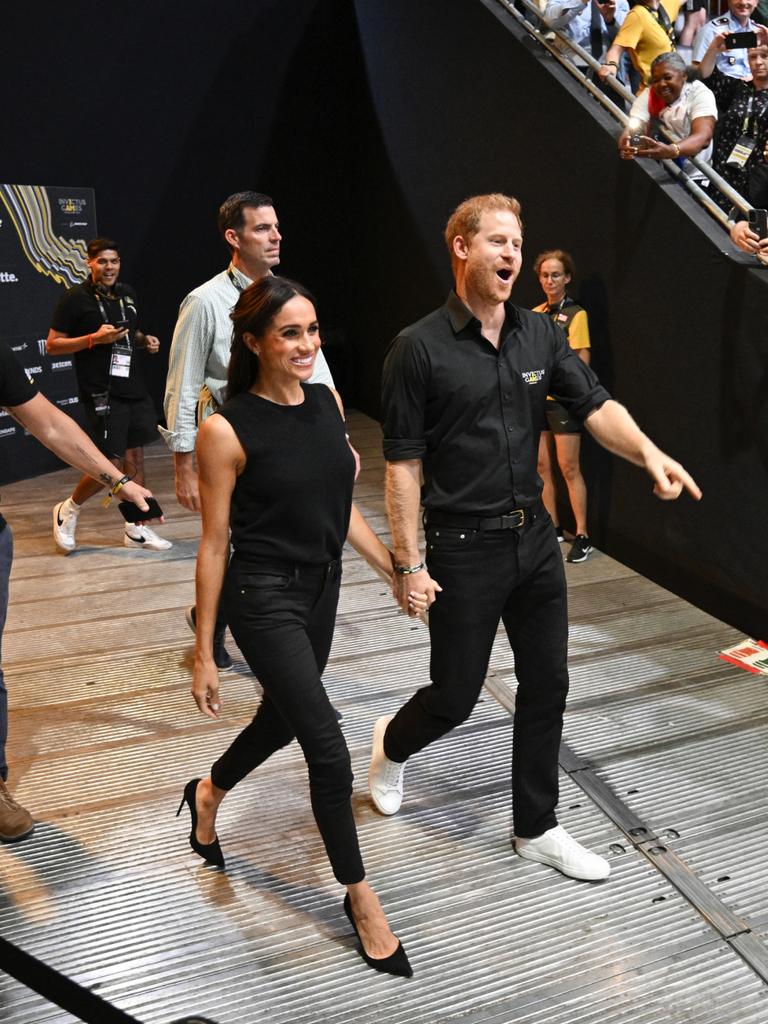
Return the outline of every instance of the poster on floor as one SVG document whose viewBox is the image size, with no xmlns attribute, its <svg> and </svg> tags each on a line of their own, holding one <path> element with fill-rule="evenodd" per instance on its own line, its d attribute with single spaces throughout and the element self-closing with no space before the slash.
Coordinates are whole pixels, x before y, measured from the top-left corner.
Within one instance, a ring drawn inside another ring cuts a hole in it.
<svg viewBox="0 0 768 1024">
<path fill-rule="evenodd" d="M 95 200 L 93 189 L 46 186 L 1 184 L 0 189 L 0 344 L 10 346 L 43 394 L 82 424 L 76 380 L 72 357 L 50 356 L 45 352 L 45 342 L 54 309 L 64 289 L 79 283 L 86 277 L 86 241 L 96 235 Z M 28 478 L 63 465 L 55 457 L 32 438 L 4 410 L 0 410 L 0 484 Z"/>
</svg>

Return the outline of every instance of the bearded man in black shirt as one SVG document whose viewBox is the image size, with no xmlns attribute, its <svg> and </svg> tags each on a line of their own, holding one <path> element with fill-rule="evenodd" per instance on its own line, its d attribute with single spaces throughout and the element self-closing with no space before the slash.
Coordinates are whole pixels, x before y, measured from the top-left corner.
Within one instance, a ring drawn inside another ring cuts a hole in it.
<svg viewBox="0 0 768 1024">
<path fill-rule="evenodd" d="M 374 805 L 384 814 L 394 814 L 401 806 L 405 760 L 469 717 L 483 684 L 499 621 L 503 621 L 514 654 L 517 688 L 513 735 L 513 809 L 515 849 L 524 858 L 551 865 L 571 877 L 597 881 L 610 875 L 609 862 L 584 848 L 557 823 L 558 756 L 568 683 L 566 583 L 555 531 L 541 500 L 541 483 L 535 468 L 547 393 L 555 395 L 604 447 L 646 470 L 660 499 L 676 499 L 685 487 L 696 500 L 702 495 L 689 474 L 651 442 L 575 353 L 550 318 L 519 308 L 508 301 L 522 262 L 522 225 L 518 201 L 495 193 L 465 200 L 451 216 L 445 232 L 456 285 L 444 306 L 403 331 L 390 348 L 384 367 L 383 394 L 387 505 L 395 554 L 394 593 L 406 613 L 408 591 L 426 594 L 430 603 L 431 684 L 421 689 L 391 718 L 380 718 L 375 725 L 369 782 Z M 427 553 L 423 563 L 418 548 L 419 503 L 423 503 Z"/>
</svg>

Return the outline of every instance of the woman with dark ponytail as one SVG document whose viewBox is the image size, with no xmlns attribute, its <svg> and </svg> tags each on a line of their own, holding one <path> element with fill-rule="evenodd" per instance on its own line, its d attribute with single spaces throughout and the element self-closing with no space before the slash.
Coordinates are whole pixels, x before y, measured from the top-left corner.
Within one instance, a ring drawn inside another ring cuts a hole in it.
<svg viewBox="0 0 768 1024">
<path fill-rule="evenodd" d="M 267 277 L 244 290 L 232 313 L 234 327 L 226 403 L 202 424 L 197 443 L 203 528 L 196 573 L 197 638 L 192 693 L 201 713 L 217 720 L 223 707 L 213 657 L 213 633 L 220 594 L 233 636 L 265 692 L 256 715 L 213 766 L 209 778 L 190 780 L 183 794 L 192 816 L 191 846 L 206 862 L 225 866 L 215 827 L 217 809 L 229 790 L 275 752 L 297 738 L 307 762 L 312 809 L 336 879 L 347 888 L 343 907 L 360 941 L 362 958 L 374 969 L 409 977 L 412 972 L 405 951 L 390 929 L 377 897 L 366 880 L 351 806 L 352 770 L 346 742 L 321 680 L 331 646 L 341 574 L 342 549 L 345 537 L 370 564 L 388 575 L 393 571 L 390 553 L 370 529 L 351 501 L 355 470 L 354 457 L 346 439 L 340 396 L 325 386 L 308 384 L 321 339 L 312 296 L 300 285 L 281 277 Z M 414 593 L 411 607 L 417 612 L 425 609 L 425 599 Z M 230 529 L 233 554 L 229 565 Z"/>
</svg>

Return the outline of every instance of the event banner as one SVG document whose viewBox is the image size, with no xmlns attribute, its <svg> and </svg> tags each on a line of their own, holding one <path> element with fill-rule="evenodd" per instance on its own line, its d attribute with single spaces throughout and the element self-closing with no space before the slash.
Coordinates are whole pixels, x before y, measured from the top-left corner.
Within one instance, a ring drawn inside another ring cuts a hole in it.
<svg viewBox="0 0 768 1024">
<path fill-rule="evenodd" d="M 0 344 L 9 345 L 43 394 L 82 424 L 77 386 L 72 357 L 51 356 L 46 353 L 45 343 L 54 309 L 64 289 L 81 282 L 86 276 L 86 241 L 96 236 L 95 204 L 93 189 L 13 185 L 0 185 Z M 60 462 L 37 442 L 4 410 L 0 408 L 0 484 L 30 477 L 60 466 Z"/>
</svg>

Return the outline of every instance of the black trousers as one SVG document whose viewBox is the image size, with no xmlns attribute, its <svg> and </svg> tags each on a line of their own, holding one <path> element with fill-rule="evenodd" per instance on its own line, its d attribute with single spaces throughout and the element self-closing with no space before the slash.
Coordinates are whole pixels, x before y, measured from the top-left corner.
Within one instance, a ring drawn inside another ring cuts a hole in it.
<svg viewBox="0 0 768 1024">
<path fill-rule="evenodd" d="M 392 720 L 385 733 L 384 748 L 389 759 L 402 762 L 468 718 L 478 698 L 485 677 L 499 620 L 503 621 L 513 652 L 518 685 L 513 730 L 512 779 L 514 831 L 518 837 L 533 838 L 557 824 L 555 810 L 558 798 L 558 756 L 568 684 L 567 663 L 567 596 L 562 560 L 550 516 L 543 510 L 529 514 L 527 525 L 521 529 L 481 531 L 455 526 L 426 527 L 428 571 L 443 588 L 429 612 L 431 646 L 430 685 L 417 691 Z"/>
<path fill-rule="evenodd" d="M 297 738 L 307 762 L 312 809 L 337 881 L 346 885 L 361 881 L 365 876 L 351 805 L 353 775 L 347 744 L 320 678 L 331 648 L 341 576 L 340 562 L 321 566 L 290 563 L 246 563 L 233 558 L 227 571 L 222 602 L 233 637 L 265 692 L 256 716 L 211 768 L 213 784 L 228 791 L 280 748 Z"/>
</svg>

